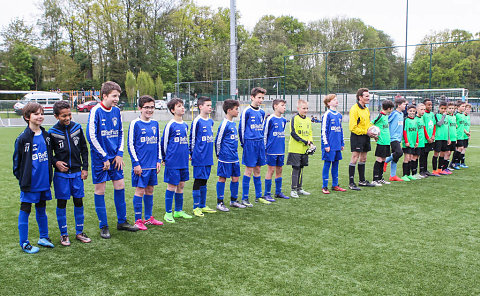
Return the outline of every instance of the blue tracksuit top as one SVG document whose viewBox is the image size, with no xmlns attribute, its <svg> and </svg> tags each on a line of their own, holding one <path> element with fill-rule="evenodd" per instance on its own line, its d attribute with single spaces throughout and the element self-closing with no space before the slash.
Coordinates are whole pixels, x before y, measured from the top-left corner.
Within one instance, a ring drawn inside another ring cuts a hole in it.
<svg viewBox="0 0 480 296">
<path fill-rule="evenodd" d="M 160 139 L 160 131 L 158 122 L 154 120 L 144 121 L 139 118 L 136 118 L 130 123 L 127 142 L 128 144 L 128 149 L 132 163 L 132 169 L 139 164 L 143 170 L 156 169 L 157 163 L 161 162 Z"/>
<path fill-rule="evenodd" d="M 322 127 L 321 131 L 322 137 L 321 145 L 322 149 L 330 147 L 331 151 L 341 151 L 341 148 L 345 146 L 343 136 L 342 120 L 342 116 L 338 111 L 333 111 L 329 109 L 322 116 Z"/>
<path fill-rule="evenodd" d="M 263 125 L 265 117 L 265 112 L 263 109 L 259 108 L 256 109 L 251 106 L 247 106 L 242 112 L 240 118 L 239 127 L 238 131 L 241 144 L 243 145 L 245 140 L 263 140 L 264 138 L 263 129 Z"/>
<path fill-rule="evenodd" d="M 238 151 L 238 135 L 235 123 L 225 118 L 219 126 L 215 141 L 215 152 L 219 162 L 234 163 L 239 162 Z"/>
<path fill-rule="evenodd" d="M 213 147 L 214 143 L 213 130 L 214 121 L 211 118 L 203 119 L 199 114 L 192 123 L 190 133 L 190 150 L 192 161 L 192 166 L 209 166 L 213 165 Z"/>
<path fill-rule="evenodd" d="M 266 119 L 264 129 L 264 141 L 266 149 L 266 154 L 271 155 L 285 155 L 285 128 L 287 120 L 283 117 L 278 117 L 273 114 Z"/>
<path fill-rule="evenodd" d="M 403 113 L 396 110 L 392 111 L 388 118 L 391 142 L 396 141 L 397 141 L 401 142 L 403 137 L 403 131 L 404 115 Z"/>
</svg>

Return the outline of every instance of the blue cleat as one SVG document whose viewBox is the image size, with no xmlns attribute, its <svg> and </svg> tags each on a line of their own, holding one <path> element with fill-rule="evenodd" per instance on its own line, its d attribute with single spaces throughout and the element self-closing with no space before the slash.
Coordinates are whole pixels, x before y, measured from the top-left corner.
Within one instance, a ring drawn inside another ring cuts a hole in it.
<svg viewBox="0 0 480 296">
<path fill-rule="evenodd" d="M 27 253 L 29 254 L 33 254 L 39 252 L 39 248 L 31 245 L 28 241 L 22 245 L 22 250 Z"/>
<path fill-rule="evenodd" d="M 276 194 L 276 198 L 290 199 L 290 197 L 283 194 L 284 193 L 278 193 L 280 194 Z"/>
<path fill-rule="evenodd" d="M 267 195 L 263 197 L 265 198 L 264 199 L 270 202 L 275 202 L 276 200 L 275 199 L 270 196 L 272 195 Z"/>
<path fill-rule="evenodd" d="M 38 245 L 49 248 L 54 248 L 54 246 L 52 242 L 49 238 L 41 238 L 40 240 L 39 238 Z"/>
<path fill-rule="evenodd" d="M 464 164 L 463 164 L 458 165 L 462 168 L 470 168 L 468 166 Z"/>
</svg>

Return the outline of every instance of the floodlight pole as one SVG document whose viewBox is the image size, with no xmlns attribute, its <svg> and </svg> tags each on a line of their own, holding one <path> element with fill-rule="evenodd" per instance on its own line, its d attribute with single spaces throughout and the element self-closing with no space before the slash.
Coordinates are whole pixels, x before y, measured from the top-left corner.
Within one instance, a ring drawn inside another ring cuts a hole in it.
<svg viewBox="0 0 480 296">
<path fill-rule="evenodd" d="M 283 87 L 283 100 L 285 101 L 286 97 L 285 99 L 286 93 L 286 86 L 285 88 L 286 80 L 286 56 L 283 57 L 284 66 L 284 70 Z"/>
<path fill-rule="evenodd" d="M 230 3 L 230 93 L 231 99 L 236 99 L 237 79 L 237 67 L 236 46 L 237 48 L 236 41 L 236 0 L 231 0 Z"/>
<path fill-rule="evenodd" d="M 433 48 L 433 44 L 430 44 L 430 56 L 429 73 L 429 89 L 431 89 L 432 72 L 432 60 Z"/>
<path fill-rule="evenodd" d="M 405 56 L 404 75 L 404 88 L 406 91 L 407 87 L 407 57 L 408 39 L 408 0 L 406 0 L 406 30 L 405 49 Z"/>
<path fill-rule="evenodd" d="M 178 52 L 177 55 L 177 83 L 176 96 L 178 99 L 179 95 L 179 61 L 182 59 L 178 56 Z"/>
</svg>

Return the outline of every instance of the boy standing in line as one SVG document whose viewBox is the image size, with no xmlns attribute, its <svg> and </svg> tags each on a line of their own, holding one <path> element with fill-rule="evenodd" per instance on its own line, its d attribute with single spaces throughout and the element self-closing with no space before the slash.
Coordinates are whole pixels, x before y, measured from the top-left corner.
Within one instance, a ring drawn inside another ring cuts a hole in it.
<svg viewBox="0 0 480 296">
<path fill-rule="evenodd" d="M 425 143 L 425 147 L 422 154 L 420 156 L 420 175 L 425 176 L 439 176 L 438 174 L 432 173 L 428 171 L 428 153 L 434 149 L 434 145 L 436 129 L 435 120 L 435 115 L 433 112 L 433 104 L 431 100 L 427 98 L 422 102 L 425 106 L 425 112 L 423 116 L 423 120 L 426 131 L 427 142 Z"/>
<path fill-rule="evenodd" d="M 99 221 L 100 234 L 102 238 L 107 239 L 111 237 L 107 220 L 105 201 L 105 194 L 106 182 L 112 180 L 114 191 L 114 199 L 117 215 L 117 230 L 138 231 L 137 227 L 128 223 L 126 215 L 125 188 L 123 169 L 124 168 L 123 155 L 124 142 L 121 112 L 117 106 L 122 88 L 117 83 L 109 81 L 102 84 L 101 93 L 102 101 L 91 109 L 89 116 L 87 127 L 87 139 L 90 144 L 91 150 L 92 180 L 95 187 L 94 195 L 96 211 Z"/>
<path fill-rule="evenodd" d="M 395 110 L 392 111 L 388 117 L 389 130 L 390 134 L 390 145 L 392 154 L 386 158 L 383 170 L 385 173 L 389 162 L 392 162 L 390 176 L 389 181 L 404 181 L 397 176 L 397 164 L 399 160 L 403 154 L 402 146 L 401 145 L 403 137 L 404 111 L 406 107 L 407 102 L 404 98 L 398 97 L 400 98 L 395 98 L 394 105 L 395 103 Z"/>
<path fill-rule="evenodd" d="M 466 150 L 468 146 L 470 137 L 470 124 L 471 126 L 470 114 L 472 107 L 470 104 L 466 104 L 465 109 L 465 131 L 466 137 L 464 140 L 464 147 L 462 153 L 461 151 L 460 167 L 464 168 L 468 168 L 468 167 L 465 163 L 465 158 Z"/>
<path fill-rule="evenodd" d="M 455 156 L 450 163 L 450 157 L 452 152 L 456 151 L 457 131 L 457 126 L 456 117 L 454 113 L 456 106 L 454 102 L 449 102 L 447 105 L 447 109 L 448 131 L 448 149 L 445 156 L 446 164 L 446 169 L 451 171 L 454 169 L 458 170 L 461 168 L 456 167 L 454 161 L 455 163 Z"/>
<path fill-rule="evenodd" d="M 70 244 L 67 228 L 66 205 L 71 196 L 73 197 L 75 222 L 76 226 L 76 239 L 84 243 L 90 243 L 91 239 L 83 232 L 84 224 L 84 209 L 83 205 L 84 189 L 84 185 L 83 181 L 88 177 L 88 150 L 86 140 L 81 125 L 71 121 L 72 117 L 70 106 L 68 102 L 63 100 L 55 103 L 53 107 L 54 116 L 59 122 L 49 130 L 52 143 L 52 148 L 54 152 L 53 163 L 55 170 L 53 181 L 57 203 L 56 215 L 61 236 L 60 241 L 63 246 L 69 246 Z"/>
<path fill-rule="evenodd" d="M 416 112 L 416 105 L 408 105 L 407 112 L 408 116 L 404 119 L 403 141 L 402 145 L 404 154 L 403 169 L 403 175 L 402 179 L 405 181 L 418 180 L 412 175 L 415 174 L 413 164 L 413 157 L 415 153 L 415 150 L 418 146 L 418 129 L 415 116 Z"/>
<path fill-rule="evenodd" d="M 202 96 L 197 101 L 197 105 L 200 111 L 200 113 L 192 122 L 190 134 L 190 147 L 191 161 L 193 168 L 193 175 L 194 179 L 192 195 L 193 195 L 193 212 L 195 216 L 203 217 L 205 213 L 214 213 L 217 212 L 206 205 L 207 189 L 207 182 L 211 172 L 211 167 L 213 164 L 213 144 L 214 140 L 213 135 L 213 129 L 214 121 L 208 117 L 212 110 L 212 102 L 210 98 Z"/>
<path fill-rule="evenodd" d="M 390 182 L 385 181 L 383 178 L 383 170 L 385 161 L 387 157 L 391 155 L 390 152 L 390 142 L 391 144 L 389 125 L 388 120 L 389 122 L 388 115 L 392 112 L 394 105 L 390 100 L 384 100 L 382 103 L 382 110 L 377 117 L 372 123 L 380 129 L 380 133 L 378 138 L 375 152 L 376 160 L 373 170 L 373 179 L 372 183 L 376 186 L 381 186 L 385 184 L 390 184 Z"/>
<path fill-rule="evenodd" d="M 430 140 L 428 135 L 423 117 L 426 109 L 424 103 L 419 103 L 416 108 L 417 116 L 416 118 L 419 142 L 418 146 L 415 150 L 414 157 L 413 162 L 414 160 L 413 167 L 415 168 L 415 172 L 414 177 L 420 179 L 428 177 L 425 173 L 426 169 L 423 163 L 422 164 L 421 160 L 419 165 L 419 159 L 424 154 L 425 146 Z M 419 167 L 419 170 L 416 169 Z"/>
<path fill-rule="evenodd" d="M 458 110 L 455 116 L 457 124 L 457 138 L 456 149 L 453 157 L 452 162 L 455 168 L 462 168 L 461 164 L 462 152 L 464 151 L 465 139 L 468 139 L 468 135 L 466 134 L 465 127 L 466 120 L 465 109 L 466 103 L 462 101 L 458 101 L 456 105 Z"/>
<path fill-rule="evenodd" d="M 436 135 L 435 138 L 434 153 L 432 159 L 433 173 L 439 175 L 447 175 L 452 173 L 446 170 L 445 161 L 445 154 L 448 149 L 448 131 L 447 106 L 446 102 L 442 101 L 439 105 L 439 109 L 437 114 L 435 114 Z"/>
</svg>

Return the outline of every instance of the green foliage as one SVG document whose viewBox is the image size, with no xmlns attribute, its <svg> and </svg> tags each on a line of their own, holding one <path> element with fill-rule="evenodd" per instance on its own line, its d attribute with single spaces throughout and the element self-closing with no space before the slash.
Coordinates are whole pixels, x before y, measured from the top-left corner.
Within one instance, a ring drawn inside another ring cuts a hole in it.
<svg viewBox="0 0 480 296">
<path fill-rule="evenodd" d="M 136 81 L 135 76 L 131 71 L 127 71 L 126 77 L 125 80 L 125 89 L 129 102 L 134 103 L 135 98 L 137 89 L 137 85 Z"/>
<path fill-rule="evenodd" d="M 155 84 L 156 94 L 158 99 L 163 99 L 164 88 L 164 84 L 162 79 L 160 75 L 158 75 L 156 79 Z"/>
<path fill-rule="evenodd" d="M 152 78 L 148 72 L 140 71 L 137 77 L 137 87 L 139 91 L 139 96 L 146 95 L 154 96 L 155 92 L 155 84 Z"/>
<path fill-rule="evenodd" d="M 20 90 L 30 90 L 30 86 L 34 83 L 32 79 L 31 73 L 31 69 L 33 64 L 32 58 L 25 45 L 18 43 L 13 45 L 9 52 L 5 55 L 5 59 L 8 63 L 0 76 L 1 85 L 3 89 Z"/>
</svg>

